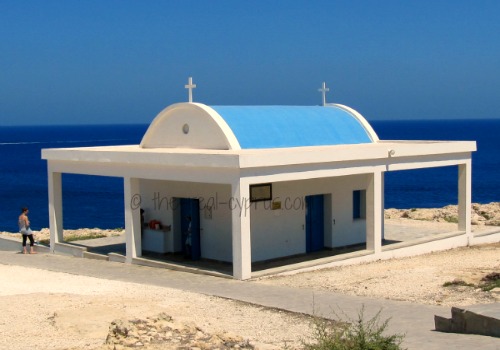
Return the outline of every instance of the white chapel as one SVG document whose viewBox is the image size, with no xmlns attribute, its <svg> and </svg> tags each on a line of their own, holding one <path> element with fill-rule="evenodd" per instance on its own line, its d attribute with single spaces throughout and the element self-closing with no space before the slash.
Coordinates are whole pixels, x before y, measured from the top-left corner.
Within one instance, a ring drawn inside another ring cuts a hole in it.
<svg viewBox="0 0 500 350">
<path fill-rule="evenodd" d="M 384 232 L 384 176 L 385 172 L 435 167 L 458 166 L 457 184 L 459 213 L 458 234 L 430 246 L 399 253 L 405 255 L 468 244 L 471 234 L 471 155 L 476 149 L 475 141 L 381 141 L 364 116 L 344 105 L 325 103 L 326 85 L 321 88 L 323 102 L 321 106 L 210 106 L 192 101 L 192 90 L 195 86 L 190 78 L 188 85 L 190 102 L 173 104 L 160 112 L 152 122 L 138 145 L 55 149 L 44 149 L 41 156 L 47 160 L 49 184 L 49 208 L 52 252 L 65 251 L 68 244 L 63 241 L 64 226 L 61 175 L 65 173 L 120 177 L 124 179 L 126 254 L 122 259 L 127 263 L 142 263 L 144 252 L 183 254 L 189 260 L 211 260 L 232 264 L 232 277 L 242 280 L 252 278 L 252 263 L 310 253 L 321 250 L 360 244 L 366 245 L 361 258 L 365 261 L 397 256 L 398 250 L 384 248 L 382 244 Z"/>
</svg>

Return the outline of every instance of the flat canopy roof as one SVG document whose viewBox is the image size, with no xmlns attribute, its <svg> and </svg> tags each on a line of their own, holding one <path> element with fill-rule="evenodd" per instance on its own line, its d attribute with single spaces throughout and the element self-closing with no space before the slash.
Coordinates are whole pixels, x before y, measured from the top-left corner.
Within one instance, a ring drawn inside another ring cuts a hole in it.
<svg viewBox="0 0 500 350">
<path fill-rule="evenodd" d="M 138 165 L 196 167 L 246 168 L 279 166 L 354 161 L 364 161 L 390 159 L 395 162 L 412 157 L 469 153 L 476 150 L 476 141 L 380 141 L 375 143 L 347 145 L 265 149 L 237 150 L 221 150 L 178 148 L 142 148 L 138 145 L 67 148 L 53 149 L 42 149 L 42 158 L 51 161 L 134 164 Z"/>
</svg>

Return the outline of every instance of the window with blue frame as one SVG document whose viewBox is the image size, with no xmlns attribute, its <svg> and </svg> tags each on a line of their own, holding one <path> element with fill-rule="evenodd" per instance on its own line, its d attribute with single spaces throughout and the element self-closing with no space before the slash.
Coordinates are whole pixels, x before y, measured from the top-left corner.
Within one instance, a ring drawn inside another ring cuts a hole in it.
<svg viewBox="0 0 500 350">
<path fill-rule="evenodd" d="M 366 217 L 366 190 L 357 190 L 353 191 L 353 219 L 365 219 Z"/>
</svg>

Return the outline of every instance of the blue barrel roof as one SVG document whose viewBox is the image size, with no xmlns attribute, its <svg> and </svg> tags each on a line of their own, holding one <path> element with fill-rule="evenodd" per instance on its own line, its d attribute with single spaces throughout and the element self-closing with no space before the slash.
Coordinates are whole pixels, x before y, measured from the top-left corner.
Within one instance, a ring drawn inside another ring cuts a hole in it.
<svg viewBox="0 0 500 350">
<path fill-rule="evenodd" d="M 333 105 L 324 107 L 320 106 L 210 106 L 224 119 L 235 135 L 242 149 L 280 148 L 291 147 L 354 144 L 369 143 L 373 142 L 370 132 L 364 127 L 360 120 L 346 110 L 337 106 Z"/>
</svg>

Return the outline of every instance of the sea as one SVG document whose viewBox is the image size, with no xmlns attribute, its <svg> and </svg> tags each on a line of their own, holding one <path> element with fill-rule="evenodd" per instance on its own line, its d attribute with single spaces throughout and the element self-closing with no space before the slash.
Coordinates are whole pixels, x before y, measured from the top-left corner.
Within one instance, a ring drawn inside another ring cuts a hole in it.
<svg viewBox="0 0 500 350">
<path fill-rule="evenodd" d="M 48 148 L 80 147 L 139 144 L 149 125 L 131 125 L 25 126 L 0 126 L 0 231 L 16 232 L 18 216 L 22 207 L 28 207 L 30 220 L 34 231 L 48 226 L 48 189 L 46 161 L 41 159 L 41 150 Z M 472 201 L 480 203 L 500 202 L 500 119 L 480 120 L 409 120 L 369 121 L 381 140 L 475 140 L 479 151 L 472 153 Z M 62 174 L 64 227 L 68 229 L 100 227 L 107 229 L 124 228 L 123 178 Z M 457 182 L 458 170 L 456 166 L 442 168 L 388 172 L 385 176 L 385 207 L 405 209 L 442 207 L 451 204 L 457 204 Z"/>
</svg>

